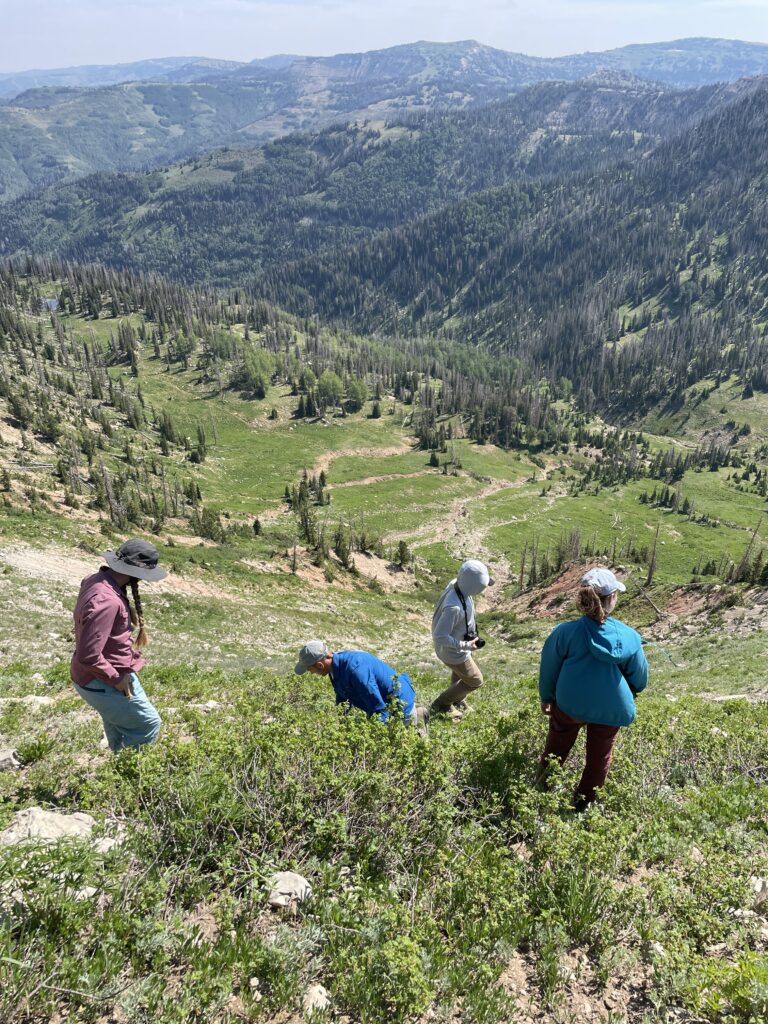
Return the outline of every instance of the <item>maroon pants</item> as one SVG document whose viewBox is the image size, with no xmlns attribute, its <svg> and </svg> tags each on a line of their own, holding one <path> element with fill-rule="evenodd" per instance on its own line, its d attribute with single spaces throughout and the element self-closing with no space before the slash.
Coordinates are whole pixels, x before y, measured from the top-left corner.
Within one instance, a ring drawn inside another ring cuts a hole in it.
<svg viewBox="0 0 768 1024">
<path fill-rule="evenodd" d="M 594 799 L 596 788 L 602 786 L 606 778 L 610 767 L 614 742 L 619 731 L 619 727 L 580 722 L 572 718 L 553 704 L 549 722 L 549 730 L 544 751 L 541 758 L 542 767 L 546 766 L 546 759 L 551 755 L 564 763 L 576 740 L 580 729 L 585 725 L 587 730 L 586 747 L 586 762 L 584 770 L 575 792 L 582 800 L 589 801 Z"/>
</svg>

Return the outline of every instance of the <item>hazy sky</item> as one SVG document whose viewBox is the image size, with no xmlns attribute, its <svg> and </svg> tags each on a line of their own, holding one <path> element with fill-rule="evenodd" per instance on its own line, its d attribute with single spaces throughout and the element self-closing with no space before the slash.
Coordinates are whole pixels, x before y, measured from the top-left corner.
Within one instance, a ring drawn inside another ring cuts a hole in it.
<svg viewBox="0 0 768 1024">
<path fill-rule="evenodd" d="M 373 49 L 424 39 L 446 41 L 472 38 L 503 49 L 548 56 L 692 36 L 736 38 L 768 43 L 768 0 L 174 0 L 0 0 L 0 72 L 84 64 L 107 64 L 171 55 L 200 55 L 245 61 L 281 52 L 318 55 Z"/>
</svg>

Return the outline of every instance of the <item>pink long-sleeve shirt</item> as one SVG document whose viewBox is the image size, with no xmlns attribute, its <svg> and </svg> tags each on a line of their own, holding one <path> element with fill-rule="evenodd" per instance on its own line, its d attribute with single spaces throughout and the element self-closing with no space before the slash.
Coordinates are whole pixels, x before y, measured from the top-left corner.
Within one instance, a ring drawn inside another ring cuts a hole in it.
<svg viewBox="0 0 768 1024">
<path fill-rule="evenodd" d="M 71 663 L 71 677 L 76 684 L 83 686 L 95 679 L 113 685 L 127 672 L 138 671 L 146 662 L 133 647 L 130 608 L 125 592 L 117 583 L 108 569 L 104 567 L 82 581 L 79 595 L 74 611 L 75 635 L 75 650 Z"/>
</svg>

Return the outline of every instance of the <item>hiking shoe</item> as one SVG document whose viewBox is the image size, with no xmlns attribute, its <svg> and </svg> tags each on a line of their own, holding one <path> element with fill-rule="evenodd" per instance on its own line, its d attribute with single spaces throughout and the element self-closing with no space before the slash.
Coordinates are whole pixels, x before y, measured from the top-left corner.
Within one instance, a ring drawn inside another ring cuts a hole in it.
<svg viewBox="0 0 768 1024">
<path fill-rule="evenodd" d="M 461 709 L 459 705 L 451 705 L 444 707 L 433 704 L 429 710 L 432 715 L 447 719 L 456 722 L 461 721 L 464 717 L 465 712 Z"/>
<path fill-rule="evenodd" d="M 428 739 L 429 733 L 430 709 L 424 706 L 420 706 L 415 709 L 415 721 L 417 734 L 423 739 Z"/>
</svg>

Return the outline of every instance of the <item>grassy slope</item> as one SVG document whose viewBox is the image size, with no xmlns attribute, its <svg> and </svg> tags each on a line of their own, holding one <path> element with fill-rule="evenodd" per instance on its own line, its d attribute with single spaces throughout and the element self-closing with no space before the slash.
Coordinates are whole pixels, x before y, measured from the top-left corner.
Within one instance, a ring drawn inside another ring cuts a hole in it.
<svg viewBox="0 0 768 1024">
<path fill-rule="evenodd" d="M 567 813 L 567 795 L 579 757 L 552 796 L 530 790 L 531 767 L 544 735 L 533 683 L 541 641 L 567 604 L 542 617 L 508 580 L 525 540 L 551 544 L 575 524 L 607 546 L 662 525 L 656 602 L 673 600 L 699 553 L 741 555 L 760 499 L 725 483 L 726 473 L 689 473 L 681 485 L 700 510 L 728 521 L 714 529 L 637 503 L 638 483 L 598 495 L 566 495 L 562 472 L 533 465 L 526 455 L 453 442 L 463 468 L 455 478 L 427 468 L 424 452 L 409 451 L 401 414 L 296 425 L 283 388 L 254 403 L 231 394 L 202 398 L 188 374 L 145 360 L 140 377 L 148 405 L 164 402 L 193 437 L 198 422 L 217 425 L 207 462 L 198 470 L 205 499 L 236 514 L 265 513 L 264 535 L 217 548 L 177 534 L 159 544 L 183 589 L 149 591 L 145 602 L 153 639 L 145 682 L 166 719 L 166 739 L 138 760 L 97 754 L 99 728 L 65 682 L 76 579 L 99 561 L 92 553 L 117 539 L 108 527 L 72 514 L 2 515 L 0 551 L 10 551 L 1 580 L 0 746 L 16 745 L 30 762 L 21 773 L 0 775 L 0 828 L 18 808 L 38 803 L 126 821 L 128 845 L 105 863 L 68 848 L 0 860 L 0 883 L 12 879 L 26 906 L 15 929 L 0 928 L 0 952 L 9 973 L 0 1004 L 8 1024 L 52 1019 L 58 1005 L 94 1022 L 111 1010 L 132 1022 L 287 1020 L 311 980 L 327 984 L 335 1007 L 366 1024 L 424 1015 L 495 1024 L 531 1013 L 552 1021 L 623 1019 L 651 1024 L 678 1008 L 682 1020 L 759 1021 L 766 1008 L 765 918 L 734 914 L 752 908 L 749 877 L 766 873 L 766 704 L 701 701 L 700 695 L 764 691 L 765 622 L 741 622 L 727 601 L 659 631 L 633 577 L 621 614 L 647 634 L 662 636 L 673 661 L 651 648 L 652 684 L 634 728 L 623 734 L 604 803 L 583 819 Z M 412 671 L 421 700 L 433 697 L 442 685 L 427 639 L 432 600 L 460 556 L 486 556 L 506 585 L 480 620 L 492 638 L 482 657 L 488 683 L 460 728 L 438 722 L 428 748 L 399 731 L 336 717 L 327 685 L 288 674 L 293 651 L 308 635 L 323 635 L 336 645 L 369 647 Z M 407 535 L 419 558 L 415 573 L 386 579 L 384 592 L 340 573 L 332 586 L 303 559 L 297 577 L 287 570 L 293 518 L 279 511 L 284 484 L 319 463 L 327 467 L 332 517 L 360 518 L 393 539 Z M 274 868 L 294 867 L 311 877 L 317 897 L 295 917 L 271 914 L 263 907 L 267 875 Z M 6 699 L 29 694 L 54 698 L 40 709 Z M 75 901 L 72 890 L 95 884 L 97 895 Z M 224 704 L 206 715 L 189 705 L 209 700 Z M 34 990 L 29 1013 L 21 1009 L 21 993 Z"/>
</svg>

